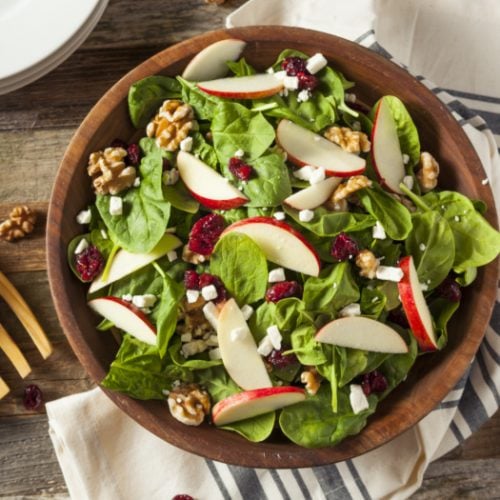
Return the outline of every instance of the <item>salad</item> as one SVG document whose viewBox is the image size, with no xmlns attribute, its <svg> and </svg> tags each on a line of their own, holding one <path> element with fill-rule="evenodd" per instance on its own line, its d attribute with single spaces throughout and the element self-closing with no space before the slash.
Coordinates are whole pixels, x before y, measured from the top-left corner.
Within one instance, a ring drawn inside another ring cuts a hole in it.
<svg viewBox="0 0 500 500">
<path fill-rule="evenodd" d="M 293 49 L 283 51 L 266 71 L 252 67 L 241 56 L 244 42 L 224 39 L 198 54 L 180 77 L 152 76 L 132 84 L 128 97 L 129 116 L 140 140 L 130 143 L 118 138 L 90 155 L 87 169 L 96 197 L 93 206 L 83 207 L 76 219 L 85 230 L 68 245 L 68 262 L 76 277 L 89 284 L 88 305 L 103 318 L 96 328 L 116 336 L 121 344 L 102 385 L 138 399 L 166 401 L 165 411 L 188 426 L 209 422 L 259 443 L 278 428 L 291 441 L 303 447 L 331 446 L 360 431 L 383 398 L 404 381 L 418 356 L 446 347 L 448 322 L 460 304 L 461 288 L 473 283 L 478 268 L 495 259 L 500 249 L 500 235 L 482 216 L 486 205 L 456 192 L 438 190 L 439 159 L 421 150 L 418 131 L 404 103 L 395 96 L 385 96 L 368 106 L 358 101 L 354 84 L 333 68 L 321 54 L 305 54 Z"/>
</svg>

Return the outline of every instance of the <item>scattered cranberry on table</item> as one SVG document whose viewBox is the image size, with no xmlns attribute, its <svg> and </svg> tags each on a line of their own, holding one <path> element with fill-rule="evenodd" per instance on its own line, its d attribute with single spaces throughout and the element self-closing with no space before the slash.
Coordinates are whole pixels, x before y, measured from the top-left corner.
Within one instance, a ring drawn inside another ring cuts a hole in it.
<svg viewBox="0 0 500 500">
<path fill-rule="evenodd" d="M 27 410 L 38 410 L 42 406 L 43 402 L 43 395 L 41 389 L 35 384 L 30 384 L 25 388 L 23 397 L 23 401 L 24 405 Z"/>
</svg>

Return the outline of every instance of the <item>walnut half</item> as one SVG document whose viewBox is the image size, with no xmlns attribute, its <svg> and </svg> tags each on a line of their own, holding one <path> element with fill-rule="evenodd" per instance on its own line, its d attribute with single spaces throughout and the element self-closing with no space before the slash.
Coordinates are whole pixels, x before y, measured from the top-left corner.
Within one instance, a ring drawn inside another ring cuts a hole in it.
<svg viewBox="0 0 500 500">
<path fill-rule="evenodd" d="M 301 381 L 305 386 L 306 391 L 311 395 L 315 395 L 318 391 L 320 387 L 322 378 L 318 372 L 315 367 L 310 367 L 309 369 L 302 372 L 301 375 Z"/>
<path fill-rule="evenodd" d="M 33 231 L 37 217 L 37 213 L 24 204 L 23 206 L 17 206 L 13 208 L 9 215 L 9 219 L 0 224 L 0 238 L 9 241 L 20 239 Z"/>
<path fill-rule="evenodd" d="M 211 408 L 210 396 L 207 391 L 203 389 L 197 384 L 193 383 L 176 385 L 168 395 L 168 404 L 171 415 L 176 419 L 185 425 L 196 426 L 200 425 L 209 413 Z"/>
<path fill-rule="evenodd" d="M 430 153 L 426 152 L 422 152 L 420 158 L 420 168 L 416 175 L 418 182 L 423 192 L 427 192 L 433 189 L 437 186 L 438 180 L 439 171 L 440 171 L 438 162 L 435 159 Z"/>
<path fill-rule="evenodd" d="M 365 153 L 369 152 L 371 148 L 371 144 L 366 134 L 362 132 L 353 130 L 347 127 L 332 126 L 327 129 L 324 134 L 325 138 L 338 145 L 347 152 L 358 154 L 362 152 Z"/>
</svg>

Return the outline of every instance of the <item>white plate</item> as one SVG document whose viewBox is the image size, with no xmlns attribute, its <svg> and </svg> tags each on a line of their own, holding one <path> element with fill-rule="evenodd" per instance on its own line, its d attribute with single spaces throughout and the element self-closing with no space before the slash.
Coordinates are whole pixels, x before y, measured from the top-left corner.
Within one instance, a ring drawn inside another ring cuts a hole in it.
<svg viewBox="0 0 500 500">
<path fill-rule="evenodd" d="M 83 43 L 99 20 L 107 5 L 108 0 L 32 0 L 0 0 L 0 44 L 2 54 L 0 58 L 0 95 L 9 92 L 25 85 L 39 78 L 60 64 Z"/>
</svg>

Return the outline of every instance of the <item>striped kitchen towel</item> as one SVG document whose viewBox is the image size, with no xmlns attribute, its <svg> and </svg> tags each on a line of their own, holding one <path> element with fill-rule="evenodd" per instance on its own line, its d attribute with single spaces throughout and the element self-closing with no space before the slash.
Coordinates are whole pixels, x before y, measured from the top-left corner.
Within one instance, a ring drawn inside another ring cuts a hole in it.
<svg viewBox="0 0 500 500">
<path fill-rule="evenodd" d="M 406 498 L 418 489 L 428 465 L 461 443 L 484 423 L 500 406 L 500 292 L 483 342 L 468 372 L 437 408 L 412 429 L 385 445 L 359 457 L 335 465 L 301 469 L 259 470 L 233 466 L 204 459 L 173 447 L 148 432 L 123 413 L 98 389 L 64 398 L 47 404 L 51 437 L 72 498 L 77 499 L 167 499 L 177 494 L 188 494 L 197 499 L 291 499 Z M 428 50 L 435 41 L 425 30 L 426 23 L 418 22 L 431 14 L 434 21 L 438 16 L 431 0 L 409 0 L 396 4 L 395 0 L 358 0 L 354 2 L 327 0 L 251 0 L 227 18 L 228 27 L 252 24 L 283 24 L 319 29 L 351 39 L 390 58 L 391 44 L 396 48 L 398 58 L 408 64 L 413 72 L 419 70 L 411 65 L 420 59 L 414 55 L 415 50 Z M 449 63 L 446 69 L 429 67 L 427 72 L 440 86 L 418 76 L 449 108 L 473 143 L 482 161 L 500 208 L 500 69 L 495 77 L 496 86 L 489 96 L 480 85 L 496 71 L 494 65 L 483 70 L 475 59 L 478 55 L 461 39 L 454 39 L 441 49 L 432 45 L 433 61 L 444 57 Z M 456 24 L 472 15 L 470 2 L 442 0 L 439 7 L 453 9 L 443 15 L 447 28 L 459 30 Z M 469 23 L 460 30 L 462 36 L 473 24 L 477 36 L 484 37 L 495 13 L 498 27 L 499 9 L 495 9 L 484 21 L 485 26 Z M 460 74 L 453 80 L 453 55 L 450 50 L 461 54 Z M 463 68 L 475 68 L 467 88 Z M 385 34 L 385 40 L 375 39 L 375 33 Z M 478 4 L 491 4 L 491 0 L 481 0 Z M 446 40 L 445 25 L 440 36 Z M 386 7 L 392 15 L 383 15 Z M 396 11 L 403 17 L 393 18 Z M 460 85 L 449 85 L 459 79 Z M 467 56 L 475 62 L 467 64 Z"/>
</svg>

